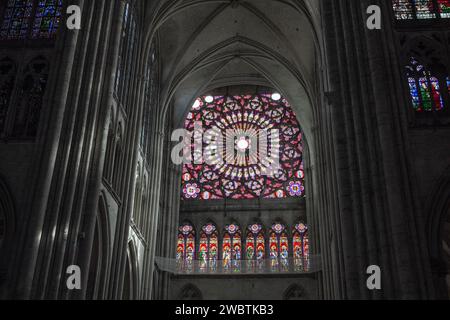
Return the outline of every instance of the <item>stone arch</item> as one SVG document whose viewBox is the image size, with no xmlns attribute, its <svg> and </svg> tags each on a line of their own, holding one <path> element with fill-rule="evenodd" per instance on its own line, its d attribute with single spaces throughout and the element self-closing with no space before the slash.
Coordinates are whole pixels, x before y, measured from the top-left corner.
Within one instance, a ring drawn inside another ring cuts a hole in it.
<svg viewBox="0 0 450 320">
<path fill-rule="evenodd" d="M 138 264 L 137 251 L 134 243 L 132 240 L 128 242 L 127 253 L 124 280 L 123 288 L 122 299 L 127 300 L 135 300 L 139 299 L 139 271 Z"/>
<path fill-rule="evenodd" d="M 444 44 L 435 36 L 426 36 L 422 35 L 406 40 L 403 46 L 401 60 L 403 89 L 404 95 L 407 100 L 407 112 L 411 121 L 415 121 L 418 124 L 423 124 L 432 125 L 440 123 L 444 124 L 449 122 L 450 112 L 447 110 L 450 105 L 450 96 L 447 88 L 447 84 L 450 74 L 450 65 L 448 59 L 444 60 L 446 50 Z M 421 85 L 419 79 L 427 78 L 427 87 L 430 92 L 433 87 L 431 78 L 435 78 L 439 86 L 439 91 L 443 105 L 443 109 L 440 103 L 431 102 L 432 106 L 432 112 L 428 109 L 422 110 L 425 104 L 423 101 L 423 94 L 421 94 L 419 89 Z M 419 91 L 417 97 L 413 98 L 412 90 Z M 418 66 L 423 66 L 419 72 Z M 440 112 L 436 112 L 436 107 Z M 421 108 L 418 110 L 414 109 Z"/>
<path fill-rule="evenodd" d="M 6 251 L 12 239 L 14 233 L 15 225 L 15 220 L 14 205 L 12 197 L 8 187 L 0 176 L 0 253 L 3 255 Z M 4 259 L 0 259 L 1 260 L 5 261 Z"/>
<path fill-rule="evenodd" d="M 430 213 L 427 227 L 428 247 L 430 252 L 431 266 L 434 283 L 440 298 L 446 298 L 450 299 L 450 166 L 441 177 L 434 190 L 432 198 L 426 212 Z"/>
<path fill-rule="evenodd" d="M 307 299 L 307 295 L 305 290 L 301 285 L 295 284 L 293 284 L 287 288 L 283 295 L 283 300 L 303 300 Z"/>
<path fill-rule="evenodd" d="M 13 113 L 13 120 L 11 136 L 15 138 L 20 138 L 31 139 L 35 138 L 38 133 L 41 112 L 44 105 L 44 97 L 46 90 L 49 73 L 50 64 L 47 58 L 41 55 L 32 58 L 26 65 L 21 76 L 20 83 L 18 87 L 18 94 Z"/>
<path fill-rule="evenodd" d="M 104 174 L 103 172 L 103 174 L 109 183 L 111 183 L 112 175 L 113 167 L 112 169 L 114 151 L 115 139 L 115 122 L 114 111 L 115 111 L 113 107 L 111 107 L 109 113 L 109 121 L 107 125 L 108 126 L 107 141 L 105 156 Z"/>
<path fill-rule="evenodd" d="M 199 288 L 192 284 L 188 284 L 181 289 L 179 294 L 178 295 L 177 300 L 203 300 L 203 296 L 201 290 L 200 292 Z"/>
<path fill-rule="evenodd" d="M 0 288 L 2 287 L 7 278 L 9 257 L 12 253 L 13 249 L 12 243 L 15 232 L 15 211 L 13 199 L 10 192 L 8 187 L 2 178 L 0 176 Z"/>
<path fill-rule="evenodd" d="M 417 58 L 420 62 L 433 71 L 437 71 L 436 68 L 440 66 L 443 66 L 447 63 L 441 59 L 447 55 L 444 54 L 445 50 L 445 46 L 436 39 L 432 37 L 422 35 L 408 40 L 403 46 L 403 54 L 402 58 L 404 64 L 409 62 L 407 61 L 412 55 Z"/>
<path fill-rule="evenodd" d="M 108 270 L 110 262 L 110 230 L 107 203 L 103 194 L 102 194 L 99 199 L 97 216 L 94 237 L 89 273 L 87 292 L 87 298 L 90 300 L 105 299 L 108 285 L 107 281 L 108 277 Z"/>
<path fill-rule="evenodd" d="M 10 111 L 10 104 L 13 97 L 14 88 L 16 80 L 18 67 L 16 62 L 11 58 L 7 56 L 3 57 L 0 57 L 0 91 L 2 95 L 0 97 L 0 138 L 4 135 L 3 131 L 7 128 L 8 114 Z"/>
</svg>

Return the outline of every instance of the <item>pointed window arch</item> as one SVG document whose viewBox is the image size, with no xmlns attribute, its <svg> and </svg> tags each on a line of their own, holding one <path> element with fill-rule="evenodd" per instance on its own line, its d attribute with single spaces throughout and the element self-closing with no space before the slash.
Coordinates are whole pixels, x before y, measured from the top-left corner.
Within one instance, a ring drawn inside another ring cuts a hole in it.
<svg viewBox="0 0 450 320">
<path fill-rule="evenodd" d="M 36 57 L 25 67 L 23 78 L 18 96 L 17 104 L 15 109 L 14 122 L 12 133 L 13 138 L 29 139 L 35 137 L 37 133 L 40 117 L 41 110 L 43 105 L 43 100 L 48 78 L 49 70 L 48 60 L 43 57 Z"/>
<path fill-rule="evenodd" d="M 246 260 L 252 261 L 255 260 L 263 260 L 265 257 L 265 241 L 263 229 L 262 225 L 258 223 L 248 226 L 246 242 Z"/>
<path fill-rule="evenodd" d="M 415 58 L 411 56 L 409 65 L 406 66 L 406 73 L 411 101 L 413 108 L 417 112 L 425 112 L 440 111 L 444 109 L 443 90 L 450 89 L 450 78 L 447 78 L 447 83 L 441 84 L 436 76 Z"/>
<path fill-rule="evenodd" d="M 287 265 L 287 260 L 289 257 L 289 246 L 287 230 L 285 225 L 281 223 L 274 223 L 271 228 L 269 232 L 269 251 L 270 259 L 272 267 L 278 266 L 278 262 L 281 261 L 283 265 Z"/>
<path fill-rule="evenodd" d="M 242 239 L 241 230 L 238 225 L 233 223 L 226 226 L 224 232 L 223 240 L 222 245 L 222 253 L 223 267 L 228 270 L 232 266 L 237 266 L 242 258 Z"/>
<path fill-rule="evenodd" d="M 308 227 L 304 222 L 300 222 L 295 225 L 292 232 L 293 236 L 292 242 L 293 250 L 294 265 L 297 267 L 303 267 L 305 261 L 309 256 L 309 242 Z"/>
<path fill-rule="evenodd" d="M 191 223 L 185 223 L 179 227 L 178 233 L 177 250 L 177 257 L 176 255 L 177 262 L 183 264 L 184 262 L 191 263 L 195 260 L 195 230 Z"/>
<path fill-rule="evenodd" d="M 215 268 L 216 266 L 218 255 L 218 231 L 216 225 L 212 223 L 208 223 L 203 226 L 200 234 L 200 238 L 198 254 L 198 259 L 200 264 L 200 268 L 204 269 L 207 267 Z"/>
<path fill-rule="evenodd" d="M 10 104 L 17 72 L 17 67 L 13 60 L 7 57 L 0 60 L 0 136 L 3 135 L 3 131 L 5 130 L 8 112 L 10 109 Z"/>
</svg>

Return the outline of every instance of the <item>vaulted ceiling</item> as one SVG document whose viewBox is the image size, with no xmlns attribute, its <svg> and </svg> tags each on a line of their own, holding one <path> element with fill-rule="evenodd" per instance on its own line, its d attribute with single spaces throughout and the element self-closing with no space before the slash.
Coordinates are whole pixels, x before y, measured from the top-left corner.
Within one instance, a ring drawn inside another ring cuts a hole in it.
<svg viewBox="0 0 450 320">
<path fill-rule="evenodd" d="M 162 103 L 167 107 L 172 101 L 175 105 L 175 124 L 181 126 L 184 118 L 196 98 L 212 89 L 229 85 L 246 84 L 263 85 L 273 87 L 288 98 L 296 112 L 303 129 L 308 136 L 313 123 L 313 108 L 318 87 L 318 80 L 321 63 L 320 34 L 318 0 L 161 0 L 151 6 L 148 23 L 147 41 L 157 34 L 160 41 L 160 56 L 162 63 Z"/>
</svg>

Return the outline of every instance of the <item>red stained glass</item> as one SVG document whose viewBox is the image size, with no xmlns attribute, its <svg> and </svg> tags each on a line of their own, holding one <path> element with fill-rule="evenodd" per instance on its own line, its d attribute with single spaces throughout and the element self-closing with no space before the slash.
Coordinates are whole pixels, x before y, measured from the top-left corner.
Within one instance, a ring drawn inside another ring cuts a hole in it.
<svg viewBox="0 0 450 320">
<path fill-rule="evenodd" d="M 450 18 L 450 0 L 438 0 L 439 13 L 440 13 L 441 18 Z"/>
<path fill-rule="evenodd" d="M 408 81 L 408 85 L 411 99 L 414 110 L 418 112 L 423 112 L 440 111 L 444 109 L 444 104 L 441 92 L 441 87 L 438 79 L 432 75 L 430 71 L 416 59 L 412 57 L 410 60 L 410 64 L 406 66 L 406 74 Z"/>
<path fill-rule="evenodd" d="M 392 4 L 396 19 L 398 20 L 423 19 L 435 19 L 439 17 L 442 18 L 450 18 L 450 0 L 392 0 Z M 437 5 L 436 7 L 435 2 Z"/>
<path fill-rule="evenodd" d="M 198 98 L 190 111 L 184 126 L 191 133 L 190 164 L 184 164 L 182 178 L 182 200 L 246 199 L 300 197 L 305 195 L 303 159 L 302 133 L 294 112 L 288 102 L 278 94 L 266 94 L 231 96 L 207 96 Z M 203 141 L 199 129 L 199 125 L 202 129 Z M 273 164 L 279 162 L 279 167 Z"/>
<path fill-rule="evenodd" d="M 177 249 L 177 253 L 176 258 L 179 264 L 180 263 L 186 262 L 191 263 L 195 258 L 195 232 L 193 227 L 189 224 L 185 224 L 180 226 L 178 230 Z"/>
</svg>

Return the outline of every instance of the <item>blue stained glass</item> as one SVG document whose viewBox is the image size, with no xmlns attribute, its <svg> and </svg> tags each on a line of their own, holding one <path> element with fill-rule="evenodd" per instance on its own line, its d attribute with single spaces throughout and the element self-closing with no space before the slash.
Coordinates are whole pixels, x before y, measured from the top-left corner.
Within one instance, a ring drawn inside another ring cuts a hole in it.
<svg viewBox="0 0 450 320">
<path fill-rule="evenodd" d="M 414 109 L 417 111 L 421 111 L 421 107 L 418 90 L 417 88 L 416 81 L 414 78 L 409 78 L 408 80 L 409 82 L 410 92 Z"/>
<path fill-rule="evenodd" d="M 22 40 L 31 37 L 32 39 L 43 38 L 52 38 L 57 32 L 61 17 L 62 4 L 62 0 L 48 0 L 44 1 L 24 0 L 9 0 L 4 12 L 3 19 L 0 31 L 0 39 L 5 40 L 12 40 L 17 39 Z"/>
<path fill-rule="evenodd" d="M 60 22 L 60 18 L 62 5 L 62 0 L 48 0 L 46 1 L 39 1 L 35 16 L 36 18 L 33 25 L 32 38 L 49 38 L 53 37 L 56 33 Z"/>
<path fill-rule="evenodd" d="M 0 35 L 1 39 L 22 39 L 26 38 L 26 36 L 31 18 L 33 5 L 33 1 L 31 0 L 22 1 L 16 0 L 10 0 L 7 5 L 4 14 L 2 26 L 0 31 Z"/>
</svg>

